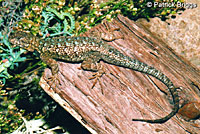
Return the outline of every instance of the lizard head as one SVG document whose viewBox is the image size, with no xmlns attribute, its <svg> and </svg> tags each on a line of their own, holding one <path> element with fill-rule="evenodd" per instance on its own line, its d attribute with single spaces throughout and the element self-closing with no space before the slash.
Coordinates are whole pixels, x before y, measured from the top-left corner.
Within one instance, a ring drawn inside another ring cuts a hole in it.
<svg viewBox="0 0 200 134">
<path fill-rule="evenodd" d="M 16 31 L 10 35 L 8 39 L 10 43 L 11 43 L 15 46 L 13 47 L 18 46 L 29 51 L 34 51 L 35 47 L 34 45 L 36 44 L 36 37 L 29 33 L 24 32 L 20 31 Z"/>
</svg>

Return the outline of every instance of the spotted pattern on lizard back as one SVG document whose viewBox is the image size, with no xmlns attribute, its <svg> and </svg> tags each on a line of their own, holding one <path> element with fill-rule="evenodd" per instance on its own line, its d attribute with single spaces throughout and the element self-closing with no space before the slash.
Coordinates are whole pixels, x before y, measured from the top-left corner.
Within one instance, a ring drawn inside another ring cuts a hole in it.
<svg viewBox="0 0 200 134">
<path fill-rule="evenodd" d="M 9 37 L 9 41 L 13 44 L 21 47 L 29 51 L 33 51 L 35 50 L 39 52 L 41 58 L 45 63 L 51 67 L 53 75 L 57 74 L 58 70 L 58 66 L 55 60 L 64 60 L 70 62 L 82 62 L 81 67 L 86 70 L 98 71 L 98 69 L 95 65 L 100 59 L 108 63 L 119 66 L 127 68 L 147 74 L 152 76 L 156 78 L 166 85 L 172 97 L 174 104 L 174 106 L 171 113 L 166 116 L 162 118 L 153 120 L 139 119 L 131 119 L 134 121 L 141 121 L 151 123 L 163 123 L 167 121 L 177 113 L 179 109 L 179 99 L 177 91 L 170 79 L 161 72 L 153 67 L 149 66 L 146 64 L 141 62 L 136 59 L 133 59 L 123 54 L 113 47 L 107 44 L 100 39 L 85 37 L 63 37 L 65 36 L 51 38 L 47 39 L 41 39 L 28 33 L 23 32 L 19 31 L 16 31 Z"/>
</svg>

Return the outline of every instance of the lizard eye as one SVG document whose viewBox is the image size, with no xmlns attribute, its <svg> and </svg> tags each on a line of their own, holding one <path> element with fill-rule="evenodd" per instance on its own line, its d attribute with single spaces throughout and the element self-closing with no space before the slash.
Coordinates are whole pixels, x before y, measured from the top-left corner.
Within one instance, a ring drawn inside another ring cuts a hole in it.
<svg viewBox="0 0 200 134">
<path fill-rule="evenodd" d="M 29 34 L 24 32 L 18 31 L 13 33 L 12 33 L 9 38 L 9 41 L 15 46 L 19 46 L 25 48 L 27 48 L 30 42 L 29 38 L 28 40 Z"/>
</svg>

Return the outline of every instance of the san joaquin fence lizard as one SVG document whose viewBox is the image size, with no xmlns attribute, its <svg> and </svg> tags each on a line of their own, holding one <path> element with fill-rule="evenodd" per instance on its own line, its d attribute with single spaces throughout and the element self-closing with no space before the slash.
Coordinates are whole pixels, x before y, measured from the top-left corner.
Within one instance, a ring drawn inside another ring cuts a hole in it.
<svg viewBox="0 0 200 134">
<path fill-rule="evenodd" d="M 32 35 L 32 34 L 19 31 L 15 31 L 14 33 L 10 35 L 9 40 L 12 44 L 22 47 L 27 50 L 32 52 L 36 50 L 40 55 L 40 57 L 47 65 L 51 67 L 52 72 L 53 76 L 56 76 L 58 72 L 58 65 L 56 60 L 63 60 L 67 62 L 82 62 L 81 67 L 85 70 L 98 71 L 99 67 L 98 61 L 102 60 L 108 63 L 119 66 L 132 69 L 132 70 L 141 72 L 152 76 L 156 78 L 166 85 L 172 97 L 174 104 L 172 111 L 166 116 L 162 118 L 153 120 L 139 119 L 131 119 L 134 121 L 139 121 L 151 123 L 163 123 L 167 121 L 177 113 L 179 109 L 179 99 L 178 94 L 175 87 L 169 78 L 161 72 L 153 67 L 149 66 L 148 65 L 137 60 L 124 55 L 113 47 L 105 43 L 101 40 L 95 38 L 83 37 L 64 37 L 64 36 L 45 39 L 42 39 Z"/>
</svg>

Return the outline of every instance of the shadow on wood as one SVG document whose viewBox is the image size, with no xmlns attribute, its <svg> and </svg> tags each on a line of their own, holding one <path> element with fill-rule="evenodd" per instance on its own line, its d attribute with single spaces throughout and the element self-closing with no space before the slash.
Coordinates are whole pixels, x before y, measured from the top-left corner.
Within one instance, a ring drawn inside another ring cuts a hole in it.
<svg viewBox="0 0 200 134">
<path fill-rule="evenodd" d="M 88 79 L 92 76 L 93 72 L 77 69 L 80 67 L 80 63 L 74 64 L 70 63 L 59 62 L 59 78 L 61 82 L 61 85 L 57 85 L 56 90 L 49 87 L 50 82 L 46 82 L 42 77 L 40 83 L 40 84 L 43 89 L 68 112 L 72 115 L 84 126 L 92 133 L 113 134 L 132 134 L 139 133 L 146 134 L 153 133 L 174 134 L 175 131 L 181 134 L 190 132 L 196 134 L 199 130 L 199 125 L 194 125 L 181 119 L 179 115 L 175 116 L 165 123 L 163 124 L 152 124 L 140 122 L 133 122 L 131 118 L 150 119 L 156 119 L 166 116 L 171 110 L 171 105 L 168 100 L 166 93 L 166 86 L 156 79 L 148 75 L 125 68 L 101 62 L 110 76 L 103 75 L 100 80 L 102 88 L 98 82 L 92 90 L 91 87 L 94 81 Z M 124 36 L 124 39 L 118 39 L 111 42 L 107 42 L 107 44 L 111 45 L 126 55 L 132 58 L 135 58 L 163 72 L 173 82 L 176 87 L 183 87 L 179 90 L 182 104 L 194 101 L 199 102 L 199 95 L 200 71 L 183 58 L 178 55 L 161 40 L 159 40 L 140 25 L 122 16 L 119 16 L 108 25 L 111 27 L 121 29 L 115 32 Z M 104 33 L 107 31 L 104 24 L 100 24 L 81 36 L 92 36 L 92 30 L 99 33 Z M 45 69 L 44 77 L 48 77 L 51 73 L 50 69 Z"/>
</svg>

